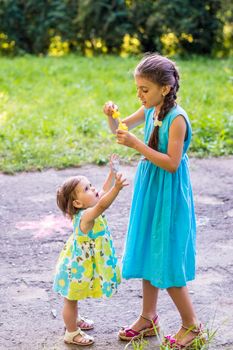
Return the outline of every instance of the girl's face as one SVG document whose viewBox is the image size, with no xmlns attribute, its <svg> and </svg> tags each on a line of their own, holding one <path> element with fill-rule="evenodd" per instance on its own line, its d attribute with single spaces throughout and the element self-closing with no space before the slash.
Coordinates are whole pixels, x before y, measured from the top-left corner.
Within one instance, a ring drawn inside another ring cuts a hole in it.
<svg viewBox="0 0 233 350">
<path fill-rule="evenodd" d="M 166 87 L 163 87 L 148 80 L 140 76 L 135 75 L 135 81 L 137 89 L 137 95 L 141 102 L 147 109 L 152 107 L 159 106 L 163 104 L 164 97 L 163 94 L 165 93 Z"/>
<path fill-rule="evenodd" d="M 91 207 L 93 207 L 99 200 L 99 195 L 95 188 L 86 177 L 83 177 L 75 189 L 76 199 L 73 201 L 73 205 L 76 207 L 85 209 Z"/>
</svg>

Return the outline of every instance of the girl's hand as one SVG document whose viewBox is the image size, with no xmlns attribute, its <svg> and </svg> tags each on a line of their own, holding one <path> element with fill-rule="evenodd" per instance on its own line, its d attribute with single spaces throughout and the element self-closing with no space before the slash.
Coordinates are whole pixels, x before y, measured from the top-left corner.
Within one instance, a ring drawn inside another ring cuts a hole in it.
<svg viewBox="0 0 233 350">
<path fill-rule="evenodd" d="M 136 145 L 138 141 L 138 138 L 133 134 L 128 132 L 128 131 L 117 129 L 116 136 L 118 145 L 119 144 L 121 144 L 131 148 L 135 148 Z"/>
<path fill-rule="evenodd" d="M 113 101 L 109 101 L 105 103 L 103 109 L 104 114 L 108 116 L 108 117 L 112 117 L 112 115 L 114 111 L 114 110 L 118 110 L 118 109 L 117 105 L 112 102 Z"/>
<path fill-rule="evenodd" d="M 114 185 L 117 190 L 119 191 L 124 187 L 128 186 L 130 184 L 125 181 L 128 181 L 124 178 L 122 178 L 122 174 L 121 173 L 117 173 L 115 177 L 115 185 Z"/>
<path fill-rule="evenodd" d="M 110 168 L 110 172 L 113 174 L 118 172 L 119 170 L 119 165 L 120 159 L 118 155 L 116 154 L 112 154 L 110 158 L 110 164 L 109 162 Z"/>
</svg>

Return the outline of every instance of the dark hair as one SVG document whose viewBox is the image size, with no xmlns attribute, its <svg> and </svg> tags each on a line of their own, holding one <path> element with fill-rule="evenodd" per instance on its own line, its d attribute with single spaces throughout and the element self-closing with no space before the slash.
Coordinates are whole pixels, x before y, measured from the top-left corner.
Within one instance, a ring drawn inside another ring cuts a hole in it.
<svg viewBox="0 0 233 350">
<path fill-rule="evenodd" d="M 136 76 L 141 76 L 158 85 L 163 86 L 169 85 L 171 88 L 168 94 L 164 98 L 163 106 L 162 104 L 158 117 L 158 120 L 162 121 L 171 108 L 177 103 L 175 101 L 177 97 L 176 94 L 179 88 L 179 75 L 178 70 L 174 62 L 169 59 L 158 54 L 152 53 L 154 54 L 146 54 L 136 67 L 134 74 Z M 156 150 L 158 149 L 159 130 L 159 126 L 155 126 L 149 140 L 148 146 Z"/>
<path fill-rule="evenodd" d="M 83 177 L 84 176 L 76 176 L 68 179 L 58 188 L 57 193 L 57 204 L 61 211 L 71 219 L 72 219 L 74 215 L 78 212 L 78 208 L 73 207 L 73 199 L 74 201 L 76 197 L 75 194 L 75 189 L 78 184 L 79 184 Z"/>
</svg>

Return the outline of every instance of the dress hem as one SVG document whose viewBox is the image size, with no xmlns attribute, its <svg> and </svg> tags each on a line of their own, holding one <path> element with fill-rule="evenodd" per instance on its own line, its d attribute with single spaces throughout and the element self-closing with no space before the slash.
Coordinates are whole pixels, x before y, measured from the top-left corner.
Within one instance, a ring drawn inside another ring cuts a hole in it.
<svg viewBox="0 0 233 350">
<path fill-rule="evenodd" d="M 80 298 L 74 299 L 69 298 L 67 295 L 63 295 L 60 291 L 53 290 L 54 292 L 67 299 L 71 301 L 76 301 L 83 300 L 88 298 L 97 299 L 108 299 L 115 295 L 116 293 L 117 295 L 118 290 L 116 290 L 109 296 L 108 296 L 104 294 L 96 296 L 86 294 L 86 295 Z"/>
<path fill-rule="evenodd" d="M 161 285 L 157 283 L 154 283 L 151 279 L 146 276 L 136 275 L 138 276 L 132 275 L 126 277 L 124 276 L 122 276 L 123 278 L 127 280 L 132 279 L 143 279 L 148 280 L 151 284 L 153 286 L 159 289 L 165 289 L 175 287 L 183 287 L 187 285 L 187 282 L 193 281 L 195 278 L 195 276 L 194 276 L 187 278 L 185 282 L 175 283 L 171 284 L 171 283 L 165 285 Z"/>
</svg>

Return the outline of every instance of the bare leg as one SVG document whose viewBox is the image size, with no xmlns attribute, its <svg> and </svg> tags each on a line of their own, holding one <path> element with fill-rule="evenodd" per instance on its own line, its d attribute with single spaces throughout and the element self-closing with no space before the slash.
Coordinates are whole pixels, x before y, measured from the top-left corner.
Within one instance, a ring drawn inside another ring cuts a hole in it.
<svg viewBox="0 0 233 350">
<path fill-rule="evenodd" d="M 66 328 L 68 332 L 73 332 L 77 330 L 77 316 L 78 312 L 77 308 L 78 302 L 76 301 L 72 301 L 65 298 L 64 298 L 63 317 L 63 318 Z M 87 343 L 90 341 L 86 339 L 84 339 L 81 335 L 77 335 L 75 338 L 75 341 L 83 343 Z"/>
<path fill-rule="evenodd" d="M 198 327 L 199 326 L 197 317 L 195 313 L 194 308 L 192 304 L 191 299 L 189 295 L 187 287 L 186 286 L 184 287 L 176 287 L 168 288 L 167 290 L 169 294 L 176 306 L 180 314 L 182 321 L 182 325 L 183 325 L 188 328 L 194 326 Z M 175 336 L 175 338 L 179 339 L 179 342 L 183 345 L 188 342 L 193 338 L 194 338 L 194 334 L 190 332 L 188 334 L 186 329 L 181 328 Z"/>
<path fill-rule="evenodd" d="M 142 280 L 143 294 L 142 315 L 149 319 L 153 319 L 154 318 L 156 314 L 157 306 L 158 293 L 159 289 L 153 286 L 152 286 L 150 282 L 146 280 Z M 134 329 L 132 330 L 138 331 L 142 330 L 144 328 L 149 327 L 151 326 L 151 322 L 139 317 L 129 328 Z M 124 331 L 120 331 L 120 334 L 124 335 Z"/>
<path fill-rule="evenodd" d="M 69 332 L 73 332 L 77 330 L 77 301 L 72 301 L 65 298 L 64 300 L 63 315 L 63 319 L 66 326 L 67 331 Z"/>
<path fill-rule="evenodd" d="M 142 315 L 146 317 L 151 319 L 154 318 L 157 312 L 157 305 L 158 295 L 159 289 L 151 285 L 151 284 L 148 280 L 144 280 L 142 281 L 143 289 L 143 300 Z"/>
</svg>

